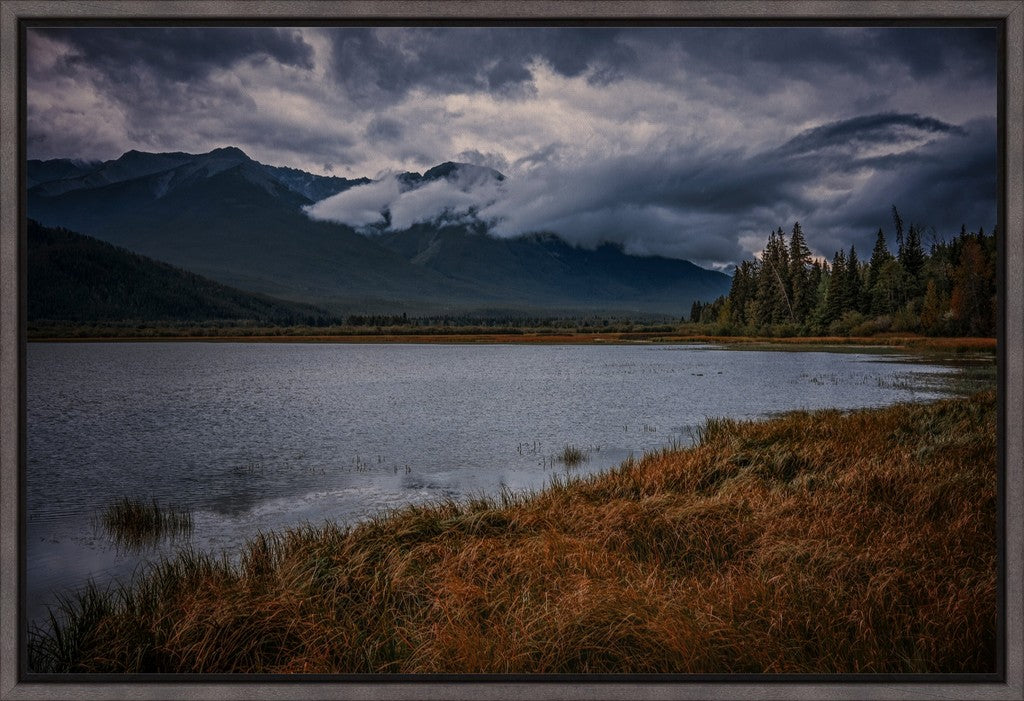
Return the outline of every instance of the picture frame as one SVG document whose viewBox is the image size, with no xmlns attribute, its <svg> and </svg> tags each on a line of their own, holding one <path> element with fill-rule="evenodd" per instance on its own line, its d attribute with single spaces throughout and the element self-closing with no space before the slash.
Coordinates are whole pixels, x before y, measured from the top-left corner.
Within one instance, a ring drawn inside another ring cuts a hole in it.
<svg viewBox="0 0 1024 701">
<path fill-rule="evenodd" d="M 328 698 L 437 699 L 732 698 L 918 698 L 1011 699 L 1024 697 L 1024 561 L 1024 442 L 1021 430 L 1024 418 L 1024 197 L 1024 2 L 1013 0 L 970 3 L 929 0 L 886 3 L 860 2 L 498 2 L 470 0 L 466 2 L 389 1 L 373 2 L 208 2 L 201 0 L 166 3 L 119 1 L 86 3 L 10 0 L 0 5 L 0 115 L 3 126 L 0 144 L 0 393 L 4 397 L 0 414 L 0 564 L 0 699 L 72 698 L 85 700 L 118 697 L 193 699 Z M 615 23 L 648 22 L 886 22 L 908 20 L 952 22 L 959 18 L 989 18 L 1005 21 L 1002 80 L 1005 84 L 1001 230 L 1006 240 L 1003 272 L 1004 328 L 1000 341 L 1001 393 L 1005 431 L 1001 439 L 1004 460 L 1002 556 L 1002 673 L 981 679 L 873 675 L 829 681 L 790 676 L 712 677 L 668 681 L 652 676 L 546 677 L 527 679 L 497 675 L 402 676 L 341 681 L 319 676 L 255 681 L 222 677 L 159 678 L 107 677 L 86 681 L 27 681 L 23 672 L 25 624 L 19 604 L 19 555 L 25 528 L 20 515 L 20 471 L 24 463 L 25 272 L 24 261 L 24 144 L 21 23 L 43 18 L 79 23 L 105 19 L 242 21 L 309 20 L 425 22 L 429 23 L 599 19 Z"/>
</svg>

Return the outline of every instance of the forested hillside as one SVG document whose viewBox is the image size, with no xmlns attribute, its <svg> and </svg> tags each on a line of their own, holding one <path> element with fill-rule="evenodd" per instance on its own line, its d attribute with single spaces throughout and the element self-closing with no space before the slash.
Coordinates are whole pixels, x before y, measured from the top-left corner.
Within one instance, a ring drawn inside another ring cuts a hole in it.
<svg viewBox="0 0 1024 701">
<path fill-rule="evenodd" d="M 854 247 L 834 252 L 831 263 L 814 260 L 799 222 L 794 224 L 789 240 L 781 227 L 770 234 L 760 260 L 744 261 L 736 268 L 729 294 L 710 304 L 693 303 L 689 320 L 715 326 L 716 333 L 784 336 L 803 335 L 868 335 L 890 331 L 952 336 L 995 336 L 997 325 L 996 284 L 996 230 L 989 236 L 982 228 L 970 233 L 965 227 L 950 241 L 934 241 L 926 252 L 920 227 L 912 224 L 906 230 L 898 210 L 893 206 L 896 252 L 890 252 L 884 231 L 880 227 L 870 257 L 864 262 Z"/>
<path fill-rule="evenodd" d="M 338 320 L 314 306 L 284 301 L 231 288 L 200 276 L 65 229 L 45 227 L 30 219 L 28 225 L 28 321 L 33 322 L 175 322 L 212 321 L 233 323 L 243 321 L 280 325 L 320 325 Z"/>
</svg>

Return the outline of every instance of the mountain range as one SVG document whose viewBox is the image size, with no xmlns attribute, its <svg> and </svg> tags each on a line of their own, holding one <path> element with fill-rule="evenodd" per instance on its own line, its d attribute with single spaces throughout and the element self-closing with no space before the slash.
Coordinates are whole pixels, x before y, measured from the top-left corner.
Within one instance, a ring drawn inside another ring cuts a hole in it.
<svg viewBox="0 0 1024 701">
<path fill-rule="evenodd" d="M 573 246 L 549 232 L 504 239 L 489 234 L 485 223 L 432 221 L 397 231 L 383 229 L 371 234 L 347 225 L 310 218 L 304 209 L 326 198 L 374 181 L 324 176 L 256 162 L 238 148 L 226 147 L 203 154 L 130 152 L 106 163 L 61 159 L 28 162 L 28 216 L 45 226 L 67 228 L 238 289 L 297 302 L 312 303 L 333 312 L 414 313 L 463 312 L 498 308 L 528 311 L 686 314 L 695 299 L 708 301 L 728 292 L 730 278 L 676 258 L 627 255 L 619 245 L 606 244 L 590 249 Z M 449 161 L 424 172 L 397 175 L 402 188 L 416 188 L 439 180 L 505 178 L 500 172 Z"/>
</svg>

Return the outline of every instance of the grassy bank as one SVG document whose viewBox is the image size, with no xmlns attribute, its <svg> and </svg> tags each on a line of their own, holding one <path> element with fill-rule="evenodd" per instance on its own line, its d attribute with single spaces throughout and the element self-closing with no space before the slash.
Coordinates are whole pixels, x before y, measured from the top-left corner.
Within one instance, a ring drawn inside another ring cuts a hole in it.
<svg viewBox="0 0 1024 701">
<path fill-rule="evenodd" d="M 656 453 L 602 475 L 554 485 L 537 495 L 409 508 L 349 529 L 326 526 L 257 537 L 237 564 L 190 553 L 161 565 L 131 587 L 108 595 L 91 589 L 69 605 L 69 619 L 56 634 L 31 640 L 31 662 L 37 671 L 250 672 L 794 672 L 981 672 L 994 670 L 996 603 L 996 425 L 994 392 L 968 398 L 855 412 L 796 412 L 762 423 L 708 420 L 694 449 Z"/>
<path fill-rule="evenodd" d="M 199 332 L 195 330 L 176 330 L 154 333 L 123 329 L 115 333 L 101 329 L 72 334 L 53 329 L 31 329 L 27 340 L 39 342 L 103 342 L 190 341 L 284 343 L 384 343 L 437 344 L 558 344 L 704 343 L 792 349 L 799 346 L 868 346 L 960 352 L 995 351 L 998 339 L 987 337 L 932 337 L 909 334 L 893 334 L 869 336 L 766 337 L 709 335 L 688 330 L 602 331 L 568 331 L 561 329 L 536 329 L 506 330 L 460 329 L 426 332 L 404 329 L 322 331 L 308 328 L 257 329 L 245 331 L 231 328 L 212 328 Z"/>
</svg>

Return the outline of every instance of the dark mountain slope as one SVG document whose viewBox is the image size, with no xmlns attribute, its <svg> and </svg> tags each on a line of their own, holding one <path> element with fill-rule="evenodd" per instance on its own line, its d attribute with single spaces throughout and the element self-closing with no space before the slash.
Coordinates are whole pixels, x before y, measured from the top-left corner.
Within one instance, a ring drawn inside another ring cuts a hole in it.
<svg viewBox="0 0 1024 701">
<path fill-rule="evenodd" d="M 27 164 L 27 187 L 32 187 L 40 183 L 79 177 L 98 168 L 102 163 L 68 159 L 53 159 L 49 160 L 29 160 Z"/>
<path fill-rule="evenodd" d="M 104 242 L 63 229 L 46 228 L 31 220 L 28 224 L 28 321 L 99 322 L 171 322 L 182 323 L 206 321 L 232 322 L 247 321 L 281 325 L 330 323 L 336 319 L 314 306 L 282 301 L 233 289 L 189 272 L 155 261 Z"/>
<path fill-rule="evenodd" d="M 212 173 L 190 164 L 173 170 L 107 186 L 47 197 L 29 191 L 29 213 L 46 225 L 65 226 L 243 289 L 306 301 L 343 298 L 395 300 L 450 296 L 454 289 L 442 277 L 418 267 L 348 227 L 309 219 L 300 208 L 312 202 L 273 179 L 259 164 L 246 158 Z"/>
<path fill-rule="evenodd" d="M 349 179 L 333 176 L 320 176 L 296 169 L 286 167 L 264 166 L 266 170 L 282 184 L 313 202 L 321 200 L 355 186 L 374 182 L 368 178 Z"/>
<path fill-rule="evenodd" d="M 491 168 L 464 163 L 447 161 L 431 168 L 422 174 L 415 172 L 406 172 L 396 176 L 403 185 L 414 187 L 442 179 L 455 180 L 460 180 L 466 183 L 479 184 L 488 180 L 505 181 L 505 175 Z"/>
<path fill-rule="evenodd" d="M 75 176 L 42 181 L 34 187 L 37 193 L 49 196 L 55 196 L 72 191 L 100 187 L 114 183 L 123 182 L 173 168 L 197 159 L 196 155 L 184 153 L 165 153 L 155 154 L 133 151 L 125 152 L 119 159 L 99 164 L 93 169 Z"/>
<path fill-rule="evenodd" d="M 513 238 L 499 238 L 488 235 L 479 227 L 418 225 L 404 231 L 386 233 L 378 237 L 381 243 L 421 266 L 471 285 L 485 294 L 525 305 L 539 299 L 563 306 L 581 305 L 611 309 L 640 309 L 675 314 L 681 299 L 713 299 L 728 290 L 729 278 L 723 274 L 703 269 L 688 262 L 660 257 L 627 256 L 619 245 L 606 244 L 590 250 L 576 247 L 553 235 L 536 235 Z"/>
<path fill-rule="evenodd" d="M 235 147 L 224 147 L 199 155 L 179 152 L 165 153 L 149 153 L 129 151 L 117 159 L 105 162 L 86 162 L 67 159 L 55 159 L 46 161 L 28 160 L 29 187 L 35 195 L 54 197 L 73 190 L 94 188 L 165 172 L 184 165 L 190 165 L 190 170 L 204 169 L 208 176 L 228 166 L 250 161 L 287 188 L 313 201 L 325 198 L 356 185 L 373 182 L 367 178 L 353 179 L 317 175 L 291 168 L 264 165 L 250 159 L 242 150 Z"/>
<path fill-rule="evenodd" d="M 550 234 L 507 239 L 489 236 L 483 225 L 419 224 L 407 230 L 364 235 L 347 226 L 309 218 L 302 209 L 318 199 L 369 181 L 320 176 L 261 164 L 231 146 L 203 154 L 141 154 L 133 151 L 82 176 L 41 182 L 28 190 L 29 215 L 46 225 L 67 227 L 242 289 L 353 311 L 470 310 L 496 307 L 685 313 L 695 299 L 709 301 L 729 291 L 729 277 L 680 260 L 626 255 L 620 247 L 608 245 L 589 250 L 575 247 Z M 462 189 L 505 179 L 490 168 L 447 162 L 424 172 L 398 175 L 403 188 L 414 189 L 445 178 Z M 35 162 L 34 170 L 59 175 L 72 166 Z"/>
</svg>

